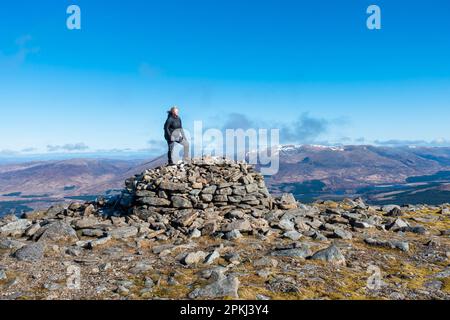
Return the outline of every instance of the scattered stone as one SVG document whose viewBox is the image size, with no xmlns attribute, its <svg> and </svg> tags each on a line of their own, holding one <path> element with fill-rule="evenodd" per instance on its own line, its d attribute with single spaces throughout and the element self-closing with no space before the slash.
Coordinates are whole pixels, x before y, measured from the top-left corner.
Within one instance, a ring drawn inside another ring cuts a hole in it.
<svg viewBox="0 0 450 320">
<path fill-rule="evenodd" d="M 219 257 L 220 259 L 220 253 L 216 250 L 213 251 L 213 252 L 207 255 L 204 261 L 205 266 L 206 265 L 210 265 L 214 263 Z"/>
<path fill-rule="evenodd" d="M 316 260 L 320 260 L 332 263 L 338 265 L 345 265 L 346 263 L 345 257 L 335 245 L 332 245 L 327 248 L 318 251 L 311 256 L 311 259 Z"/>
<path fill-rule="evenodd" d="M 239 285 L 240 283 L 238 278 L 229 274 L 228 276 L 222 276 L 216 281 L 202 288 L 198 288 L 193 291 L 189 294 L 189 298 L 193 299 L 200 298 L 223 298 L 228 297 L 232 298 L 237 299 L 239 298 L 238 291 Z"/>
<path fill-rule="evenodd" d="M 42 242 L 35 242 L 37 243 L 32 243 L 25 246 L 19 249 L 14 253 L 14 257 L 21 261 L 34 262 L 39 261 L 43 258 L 45 249 L 45 244 Z"/>
<path fill-rule="evenodd" d="M 235 264 L 239 264 L 241 260 L 241 258 L 239 254 L 235 252 L 231 252 L 224 255 L 224 259 L 229 262 Z"/>
<path fill-rule="evenodd" d="M 443 282 L 439 280 L 431 280 L 424 283 L 424 288 L 426 288 L 428 290 L 441 290 L 443 287 Z"/>
<path fill-rule="evenodd" d="M 381 210 L 387 213 L 391 212 L 395 209 L 398 210 L 402 211 L 401 210 L 400 206 L 396 205 L 385 205 L 383 206 L 382 206 Z"/>
<path fill-rule="evenodd" d="M 190 238 L 194 239 L 197 238 L 201 237 L 202 234 L 201 231 L 196 228 L 193 230 L 192 231 L 190 235 Z"/>
<path fill-rule="evenodd" d="M 409 224 L 405 221 L 400 218 L 396 218 L 392 223 L 386 225 L 386 228 L 389 230 L 394 231 L 398 231 L 404 228 L 410 227 L 409 226 Z"/>
<path fill-rule="evenodd" d="M 34 236 L 35 240 L 49 242 L 63 242 L 74 243 L 79 240 L 75 230 L 71 226 L 66 223 L 61 221 L 57 221 L 46 226 L 40 228 Z"/>
<path fill-rule="evenodd" d="M 191 265 L 195 265 L 204 260 L 208 254 L 202 251 L 196 251 L 198 252 L 193 252 L 189 253 L 182 259 L 182 263 L 189 266 Z"/>
<path fill-rule="evenodd" d="M 288 194 L 286 193 L 282 195 L 280 201 L 280 208 L 283 209 L 287 210 L 291 209 L 295 209 L 298 207 L 297 202 L 293 195 L 290 193 Z"/>
<path fill-rule="evenodd" d="M 312 252 L 309 245 L 301 243 L 298 247 L 294 248 L 286 249 L 276 250 L 272 252 L 271 253 L 272 256 L 279 256 L 296 257 L 305 258 L 311 256 Z"/>
<path fill-rule="evenodd" d="M 135 274 L 143 273 L 148 271 L 152 269 L 152 265 L 147 262 L 139 262 L 130 269 L 129 270 L 130 273 Z"/>
<path fill-rule="evenodd" d="M 103 237 L 105 233 L 103 230 L 97 229 L 83 229 L 81 233 L 83 236 L 90 237 L 95 237 L 100 238 L 98 237 Z"/>
<path fill-rule="evenodd" d="M 107 243 L 112 240 L 112 238 L 111 236 L 107 236 L 95 240 L 89 241 L 82 247 L 86 247 L 88 249 L 93 249 L 99 246 L 105 245 Z"/>
<path fill-rule="evenodd" d="M 109 231 L 108 234 L 109 235 L 114 239 L 124 239 L 132 237 L 137 235 L 138 234 L 138 230 L 136 227 L 132 226 L 128 226 L 126 227 L 122 227 Z"/>
<path fill-rule="evenodd" d="M 25 235 L 28 237 L 31 237 L 35 235 L 36 233 L 41 227 L 39 223 L 36 223 L 32 225 L 25 231 Z"/>
<path fill-rule="evenodd" d="M 236 240 L 242 238 L 243 236 L 239 230 L 233 230 L 229 232 L 228 232 L 224 235 L 225 239 L 230 240 Z"/>
<path fill-rule="evenodd" d="M 242 231 L 251 231 L 252 229 L 252 227 L 249 221 L 244 219 L 239 219 L 225 225 L 222 229 L 223 232 L 227 232 L 235 230 Z"/>
<path fill-rule="evenodd" d="M 333 231 L 333 235 L 337 238 L 343 239 L 346 240 L 351 240 L 353 237 L 351 232 L 349 231 L 344 230 L 339 228 L 337 228 Z"/>
<path fill-rule="evenodd" d="M 276 268 L 278 265 L 278 261 L 275 259 L 267 257 L 263 257 L 259 259 L 255 261 L 254 260 L 253 266 L 257 268 L 264 267 L 271 267 Z"/>
<path fill-rule="evenodd" d="M 74 221 L 73 225 L 75 229 L 82 229 L 91 228 L 100 223 L 99 222 L 94 216 L 90 216 L 82 219 L 76 220 Z"/>
<path fill-rule="evenodd" d="M 3 236 L 21 236 L 25 231 L 31 224 L 30 220 L 24 219 L 20 219 L 6 224 L 0 227 L 0 235 Z"/>
<path fill-rule="evenodd" d="M 295 229 L 295 224 L 291 221 L 287 219 L 282 219 L 278 224 L 278 225 L 282 230 L 289 231 L 294 231 Z"/>
<path fill-rule="evenodd" d="M 393 249 L 399 249 L 406 252 L 409 251 L 409 245 L 407 242 L 401 241 L 388 241 L 371 238 L 365 238 L 364 240 L 367 244 L 375 246 L 385 247 Z"/>
<path fill-rule="evenodd" d="M 7 239 L 2 239 L 4 240 L 0 240 L 0 249 L 9 249 L 16 250 L 26 245 L 26 244 L 22 242 L 17 240 Z"/>
<path fill-rule="evenodd" d="M 292 240 L 295 241 L 299 240 L 302 236 L 302 234 L 294 230 L 293 231 L 289 231 L 284 233 L 283 236 Z"/>
<path fill-rule="evenodd" d="M 387 213 L 386 216 L 395 217 L 399 217 L 403 216 L 403 213 L 399 207 L 395 207 Z"/>
</svg>

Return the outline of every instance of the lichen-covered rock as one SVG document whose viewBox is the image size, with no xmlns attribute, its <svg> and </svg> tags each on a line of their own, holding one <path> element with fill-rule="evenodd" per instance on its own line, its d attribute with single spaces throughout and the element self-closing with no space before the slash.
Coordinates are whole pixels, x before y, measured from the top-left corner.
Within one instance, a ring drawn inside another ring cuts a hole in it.
<svg viewBox="0 0 450 320">
<path fill-rule="evenodd" d="M 222 276 L 216 281 L 202 288 L 197 288 L 189 294 L 190 299 L 203 298 L 219 298 L 230 297 L 235 299 L 239 298 L 238 291 L 240 283 L 239 279 L 234 276 L 229 275 L 227 276 Z"/>
<path fill-rule="evenodd" d="M 76 232 L 70 225 L 66 223 L 61 221 L 57 221 L 49 224 L 39 229 L 38 232 L 34 235 L 34 239 L 43 242 L 61 242 L 59 241 L 65 242 L 74 243 L 78 241 L 79 239 Z"/>
<path fill-rule="evenodd" d="M 332 245 L 324 249 L 318 251 L 311 256 L 311 259 L 316 260 L 320 260 L 333 263 L 333 264 L 340 265 L 345 265 L 346 261 L 344 256 L 341 252 L 335 245 Z"/>
<path fill-rule="evenodd" d="M 42 242 L 35 242 L 37 243 L 32 243 L 20 248 L 14 253 L 14 257 L 21 261 L 25 261 L 30 262 L 40 261 L 43 257 L 46 245 Z"/>
</svg>

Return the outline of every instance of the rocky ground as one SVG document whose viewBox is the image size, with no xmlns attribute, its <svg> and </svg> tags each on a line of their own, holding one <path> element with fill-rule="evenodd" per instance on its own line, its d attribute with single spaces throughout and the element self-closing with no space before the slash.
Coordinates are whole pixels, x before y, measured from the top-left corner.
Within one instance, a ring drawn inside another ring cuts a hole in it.
<svg viewBox="0 0 450 320">
<path fill-rule="evenodd" d="M 128 180 L 121 197 L 84 203 L 72 203 L 67 207 L 59 206 L 27 214 L 22 217 L 6 216 L 0 220 L 0 298 L 5 299 L 314 299 L 450 299 L 450 205 L 368 206 L 361 199 L 318 202 L 309 205 L 298 203 L 289 193 L 275 199 L 267 191 L 263 178 L 249 165 L 214 159 L 203 159 L 180 165 L 149 170 Z"/>
</svg>

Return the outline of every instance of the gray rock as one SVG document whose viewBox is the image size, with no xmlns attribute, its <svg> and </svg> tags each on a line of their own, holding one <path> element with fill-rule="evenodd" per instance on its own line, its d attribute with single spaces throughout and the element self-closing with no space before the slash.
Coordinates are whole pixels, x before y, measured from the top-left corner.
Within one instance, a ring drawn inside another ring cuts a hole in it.
<svg viewBox="0 0 450 320">
<path fill-rule="evenodd" d="M 60 284 L 52 282 L 49 282 L 44 284 L 44 288 L 50 291 L 55 291 L 60 289 L 64 287 Z"/>
<path fill-rule="evenodd" d="M 224 277 L 225 272 L 229 269 L 228 268 L 220 266 L 218 266 L 211 269 L 207 269 L 203 270 L 200 272 L 200 276 L 205 279 L 209 279 L 215 281 L 216 281 L 221 278 Z"/>
<path fill-rule="evenodd" d="M 295 241 L 299 240 L 302 236 L 300 233 L 294 230 L 293 231 L 289 231 L 284 233 L 283 236 L 292 240 Z"/>
<path fill-rule="evenodd" d="M 312 238 L 315 240 L 320 241 L 324 241 L 329 240 L 324 235 L 317 231 L 314 231 L 312 235 Z"/>
<path fill-rule="evenodd" d="M 280 207 L 283 209 L 294 209 L 298 207 L 295 197 L 290 193 L 286 193 L 282 195 L 280 199 Z"/>
<path fill-rule="evenodd" d="M 201 192 L 203 194 L 214 194 L 217 188 L 217 186 L 215 185 L 210 185 L 212 186 L 208 186 L 204 188 Z"/>
<path fill-rule="evenodd" d="M 30 220 L 24 219 L 20 219 L 6 224 L 1 227 L 0 228 L 0 235 L 5 236 L 18 236 L 22 235 L 25 231 L 31 224 Z"/>
<path fill-rule="evenodd" d="M 320 260 L 332 263 L 332 264 L 341 265 L 345 265 L 346 263 L 345 257 L 335 245 L 332 245 L 324 249 L 318 251 L 311 256 L 311 259 L 316 260 Z"/>
<path fill-rule="evenodd" d="M 66 249 L 66 254 L 71 256 L 78 257 L 82 254 L 82 249 L 77 247 L 70 247 Z"/>
<path fill-rule="evenodd" d="M 440 279 L 443 278 L 450 278 L 450 266 L 447 266 L 446 268 L 436 274 L 435 273 L 435 277 Z"/>
<path fill-rule="evenodd" d="M 429 290 L 441 290 L 443 287 L 443 282 L 439 280 L 431 280 L 424 283 L 424 288 L 428 289 Z"/>
<path fill-rule="evenodd" d="M 390 246 L 394 248 L 396 248 L 400 250 L 405 252 L 409 251 L 409 243 L 404 241 L 389 241 Z"/>
<path fill-rule="evenodd" d="M 190 200 L 180 196 L 172 196 L 171 201 L 172 199 L 172 206 L 176 208 L 192 208 L 193 206 Z"/>
<path fill-rule="evenodd" d="M 334 236 L 337 238 L 348 240 L 352 239 L 352 233 L 349 231 L 343 230 L 345 229 L 336 228 L 333 232 Z"/>
<path fill-rule="evenodd" d="M 299 247 L 295 248 L 286 249 L 276 250 L 272 252 L 271 253 L 272 256 L 278 256 L 297 257 L 304 258 L 309 257 L 312 253 L 309 245 L 305 244 L 300 244 Z"/>
<path fill-rule="evenodd" d="M 0 280 L 4 280 L 7 279 L 7 276 L 5 271 L 4 270 L 0 270 Z"/>
<path fill-rule="evenodd" d="M 238 291 L 240 282 L 238 278 L 229 274 L 228 276 L 222 276 L 216 281 L 202 288 L 198 288 L 193 291 L 189 294 L 189 298 L 193 299 L 200 298 L 221 298 L 228 297 L 236 299 L 239 298 Z"/>
<path fill-rule="evenodd" d="M 279 227 L 283 230 L 287 231 L 291 231 L 295 230 L 295 226 L 294 222 L 291 221 L 287 219 L 282 219 L 278 224 Z"/>
<path fill-rule="evenodd" d="M 368 228 L 372 228 L 375 226 L 365 221 L 359 220 L 353 220 L 352 219 L 351 224 L 354 228 L 359 228 L 363 229 Z"/>
<path fill-rule="evenodd" d="M 164 182 L 164 181 L 160 183 L 159 188 L 168 191 L 174 191 L 183 192 L 187 191 L 188 187 L 186 183 L 182 183 Z"/>
<path fill-rule="evenodd" d="M 76 220 L 71 224 L 73 225 L 75 229 L 83 229 L 90 228 L 100 223 L 99 222 L 94 216 L 90 216 L 77 220 Z"/>
<path fill-rule="evenodd" d="M 141 203 L 146 204 L 152 206 L 168 206 L 172 203 L 170 201 L 164 198 L 152 197 L 144 197 L 139 200 Z"/>
<path fill-rule="evenodd" d="M 113 239 L 123 239 L 136 236 L 138 234 L 138 230 L 136 227 L 132 226 L 128 226 L 124 227 L 120 227 L 107 232 L 109 236 L 110 235 Z"/>
<path fill-rule="evenodd" d="M 43 257 L 45 249 L 45 244 L 42 242 L 35 242 L 37 243 L 32 243 L 25 246 L 19 249 L 14 253 L 14 257 L 21 261 L 33 262 L 40 261 Z"/>
<path fill-rule="evenodd" d="M 26 244 L 22 242 L 17 240 L 7 239 L 4 239 L 0 240 L 0 249 L 9 249 L 16 250 L 26 245 Z"/>
<path fill-rule="evenodd" d="M 95 240 L 89 241 L 83 246 L 88 249 L 92 249 L 102 245 L 104 245 L 110 241 L 111 241 L 112 237 L 111 236 L 107 236 L 105 237 L 99 238 Z"/>
<path fill-rule="evenodd" d="M 207 202 L 211 202 L 213 199 L 213 195 L 211 194 L 201 194 L 201 197 L 202 201 Z"/>
<path fill-rule="evenodd" d="M 146 272 L 152 269 L 152 267 L 150 263 L 146 262 L 138 262 L 138 263 L 134 265 L 130 270 L 129 268 L 129 272 L 133 274 L 137 274 Z"/>
<path fill-rule="evenodd" d="M 52 242 L 65 242 L 74 243 L 79 240 L 75 230 L 71 226 L 66 223 L 61 221 L 55 222 L 40 228 L 36 234 L 34 235 L 34 239 L 39 241 Z"/>
<path fill-rule="evenodd" d="M 397 218 L 392 222 L 386 225 L 386 228 L 389 230 L 393 231 L 397 231 L 403 228 L 408 227 L 409 227 L 409 224 L 407 222 L 400 218 Z"/>
<path fill-rule="evenodd" d="M 382 240 L 371 238 L 365 238 L 364 240 L 367 244 L 375 246 L 385 247 L 393 249 L 399 249 L 403 251 L 409 251 L 409 245 L 407 242 L 397 241 L 390 241 Z"/>
<path fill-rule="evenodd" d="M 278 266 L 278 261 L 275 259 L 267 257 L 263 257 L 253 262 L 253 266 L 257 268 L 264 267 L 274 267 L 274 268 Z"/>
<path fill-rule="evenodd" d="M 235 240 L 243 237 L 240 231 L 235 229 L 235 230 L 230 231 L 226 233 L 225 232 L 224 238 L 228 240 Z"/>
<path fill-rule="evenodd" d="M 235 252 L 231 252 L 224 255 L 224 259 L 229 262 L 235 264 L 239 264 L 241 260 L 241 258 L 239 254 Z"/>
<path fill-rule="evenodd" d="M 205 266 L 206 265 L 210 265 L 214 263 L 219 257 L 220 259 L 220 253 L 216 250 L 213 251 L 213 252 L 207 255 L 204 261 Z"/>
<path fill-rule="evenodd" d="M 97 229 L 83 229 L 82 231 L 82 235 L 88 237 L 103 237 L 105 233 L 103 230 Z"/>
<path fill-rule="evenodd" d="M 385 205 L 383 206 L 382 206 L 381 210 L 387 213 L 392 211 L 393 209 L 397 209 L 401 211 L 401 210 L 400 206 L 396 205 Z"/>
<path fill-rule="evenodd" d="M 240 220 L 236 220 L 223 226 L 222 231 L 224 232 L 228 232 L 233 230 L 244 231 L 251 231 L 252 229 L 251 225 L 249 221 L 245 219 L 238 219 Z"/>
<path fill-rule="evenodd" d="M 112 268 L 112 264 L 109 262 L 105 262 L 107 263 L 103 263 L 99 265 L 99 270 L 104 271 L 110 270 Z"/>
<path fill-rule="evenodd" d="M 386 216 L 395 217 L 399 217 L 403 216 L 403 213 L 400 208 L 396 207 L 395 207 L 387 213 Z"/>
<path fill-rule="evenodd" d="M 409 232 L 423 235 L 428 233 L 424 226 L 408 226 L 406 227 L 401 228 L 397 231 L 408 232 Z"/>
<path fill-rule="evenodd" d="M 245 215 L 243 211 L 239 210 L 233 210 L 226 215 L 230 218 L 237 218 L 241 219 L 244 218 Z"/>
<path fill-rule="evenodd" d="M 192 238 L 192 239 L 201 237 L 202 234 L 201 231 L 196 228 L 190 233 L 190 238 Z"/>
<path fill-rule="evenodd" d="M 193 252 L 189 253 L 182 259 L 182 263 L 189 266 L 192 265 L 198 264 L 199 262 L 204 261 L 207 255 L 208 254 L 202 251 L 196 251 L 198 252 Z"/>
<path fill-rule="evenodd" d="M 64 212 L 65 211 L 66 205 L 64 204 L 60 204 L 53 206 L 48 209 L 45 214 L 45 216 L 49 218 L 53 218 L 57 215 Z"/>
<path fill-rule="evenodd" d="M 39 223 L 36 223 L 32 225 L 25 231 L 25 235 L 28 237 L 33 237 L 38 231 L 41 227 Z"/>
</svg>

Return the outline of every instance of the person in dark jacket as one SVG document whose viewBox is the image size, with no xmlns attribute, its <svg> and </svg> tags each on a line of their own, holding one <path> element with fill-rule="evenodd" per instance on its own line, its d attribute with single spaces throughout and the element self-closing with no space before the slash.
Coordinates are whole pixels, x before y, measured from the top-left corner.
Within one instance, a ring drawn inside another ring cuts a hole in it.
<svg viewBox="0 0 450 320">
<path fill-rule="evenodd" d="M 185 136 L 182 126 L 182 122 L 179 116 L 179 111 L 178 107 L 174 106 L 168 112 L 168 116 L 166 121 L 164 125 L 164 136 L 168 144 L 168 164 L 173 166 L 173 150 L 176 142 L 182 145 L 184 149 L 183 161 L 187 162 L 189 159 L 189 144 Z"/>
</svg>

